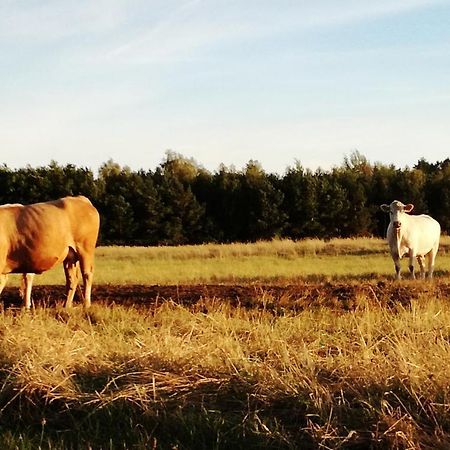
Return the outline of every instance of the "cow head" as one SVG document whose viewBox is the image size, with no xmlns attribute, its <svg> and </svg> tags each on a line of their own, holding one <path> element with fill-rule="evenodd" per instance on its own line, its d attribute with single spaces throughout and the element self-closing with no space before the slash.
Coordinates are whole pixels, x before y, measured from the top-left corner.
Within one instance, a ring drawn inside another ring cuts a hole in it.
<svg viewBox="0 0 450 450">
<path fill-rule="evenodd" d="M 401 228 L 402 222 L 403 217 L 404 218 L 405 214 L 410 212 L 414 208 L 414 204 L 410 204 L 404 205 L 401 201 L 394 200 L 390 205 L 384 204 L 379 207 L 385 212 L 388 212 L 390 215 L 390 220 L 394 228 L 398 230 Z"/>
</svg>

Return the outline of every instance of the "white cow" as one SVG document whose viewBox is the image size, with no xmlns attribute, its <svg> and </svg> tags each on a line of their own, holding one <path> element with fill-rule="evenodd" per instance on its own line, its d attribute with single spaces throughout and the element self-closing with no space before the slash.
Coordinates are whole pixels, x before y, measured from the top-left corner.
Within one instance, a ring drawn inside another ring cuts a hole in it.
<svg viewBox="0 0 450 450">
<path fill-rule="evenodd" d="M 428 278 L 432 279 L 434 268 L 435 259 L 438 249 L 441 230 L 440 224 L 434 219 L 428 215 L 410 215 L 408 214 L 414 207 L 413 203 L 405 205 L 399 201 L 395 200 L 389 205 L 385 204 L 381 205 L 381 209 L 385 212 L 389 212 L 390 216 L 390 222 L 387 231 L 387 239 L 395 266 L 396 278 L 400 280 L 400 259 L 405 255 L 409 256 L 409 268 L 412 278 L 415 278 L 414 267 L 414 259 L 417 258 L 420 269 L 421 277 L 425 278 L 424 260 L 426 255 L 428 259 Z"/>
</svg>

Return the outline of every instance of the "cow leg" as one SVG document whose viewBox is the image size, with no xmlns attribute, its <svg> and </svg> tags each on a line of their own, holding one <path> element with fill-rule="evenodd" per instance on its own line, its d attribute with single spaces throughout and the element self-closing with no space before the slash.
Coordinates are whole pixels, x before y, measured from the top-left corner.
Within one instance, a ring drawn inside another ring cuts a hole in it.
<svg viewBox="0 0 450 450">
<path fill-rule="evenodd" d="M 78 270 L 77 263 L 78 259 L 75 251 L 70 248 L 67 256 L 63 263 L 64 270 L 66 281 L 66 298 L 65 307 L 68 308 L 72 307 L 73 300 L 78 283 Z"/>
<path fill-rule="evenodd" d="M 425 257 L 421 255 L 416 257 L 420 268 L 420 276 L 423 280 L 425 277 L 425 268 L 424 263 Z"/>
<path fill-rule="evenodd" d="M 431 250 L 428 254 L 428 279 L 432 279 L 433 277 L 435 261 L 436 256 L 437 252 L 437 246 Z"/>
<path fill-rule="evenodd" d="M 72 307 L 74 295 L 75 295 L 76 288 L 78 284 L 78 270 L 77 263 L 69 262 L 64 261 L 64 269 L 66 280 L 66 298 L 65 307 L 68 308 Z"/>
<path fill-rule="evenodd" d="M 411 276 L 412 279 L 415 279 L 414 264 L 415 257 L 416 257 L 412 251 L 410 251 L 409 258 L 409 269 Z"/>
<path fill-rule="evenodd" d="M 31 297 L 32 287 L 35 273 L 24 273 L 22 279 L 21 287 L 20 289 L 21 295 L 24 301 L 25 307 L 28 311 L 31 307 Z"/>
<path fill-rule="evenodd" d="M 7 274 L 0 274 L 0 294 L 1 294 L 7 282 Z"/>
<path fill-rule="evenodd" d="M 400 259 L 398 254 L 394 253 L 392 253 L 392 258 L 394 262 L 396 275 L 396 279 L 399 280 L 401 279 L 401 272 Z"/>
<path fill-rule="evenodd" d="M 84 307 L 88 309 L 91 305 L 91 295 L 93 279 L 93 257 L 83 252 L 80 256 L 80 263 L 81 271 L 83 279 L 84 287 Z"/>
</svg>

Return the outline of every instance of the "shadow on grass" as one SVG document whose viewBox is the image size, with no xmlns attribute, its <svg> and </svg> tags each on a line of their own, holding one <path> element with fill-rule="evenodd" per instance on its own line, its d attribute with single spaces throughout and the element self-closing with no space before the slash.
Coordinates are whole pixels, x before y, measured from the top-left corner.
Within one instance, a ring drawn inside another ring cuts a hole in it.
<svg viewBox="0 0 450 450">
<path fill-rule="evenodd" d="M 314 405 L 307 393 L 262 395 L 254 389 L 253 385 L 236 378 L 192 386 L 181 394 L 174 389 L 164 397 L 141 399 L 122 396 L 106 403 L 51 401 L 37 393 L 32 397 L 17 397 L 5 407 L 5 397 L 1 399 L 3 409 L 0 418 L 0 448 L 5 449 L 222 449 L 314 449 L 320 448 L 361 449 L 433 448 L 440 449 L 450 448 L 448 412 L 437 420 L 432 406 L 422 402 L 413 396 L 401 380 L 386 380 L 385 384 L 364 386 L 357 389 L 349 384 L 333 392 L 321 406 Z M 103 390 L 117 375 L 113 372 L 91 373 L 81 370 L 76 376 L 80 389 Z M 130 373 L 129 385 L 136 381 Z M 125 389 L 126 382 L 122 380 L 124 384 L 116 389 Z M 323 374 L 325 384 L 328 374 Z"/>
<path fill-rule="evenodd" d="M 87 402 L 61 399 L 49 401 L 44 392 L 11 397 L 12 391 L 5 391 L 0 399 L 2 410 L 0 418 L 0 448 L 5 449 L 11 448 L 112 449 L 145 449 L 149 448 L 174 449 L 198 449 L 253 448 L 282 449 L 304 448 L 315 448 L 312 440 L 304 430 L 306 406 L 305 402 L 294 398 L 279 399 L 268 402 L 257 397 L 251 385 L 236 379 L 214 381 L 183 389 L 181 394 L 175 389 L 158 398 L 141 398 L 120 394 L 134 385 L 136 392 L 147 381 L 142 379 L 139 387 L 131 372 L 129 379 L 111 383 L 117 377 L 117 373 L 105 371 L 90 373 L 84 370 L 75 374 L 75 381 L 81 392 L 93 394 L 99 390 L 105 398 L 112 393 L 108 401 L 93 402 L 95 395 L 88 396 L 92 400 Z"/>
</svg>

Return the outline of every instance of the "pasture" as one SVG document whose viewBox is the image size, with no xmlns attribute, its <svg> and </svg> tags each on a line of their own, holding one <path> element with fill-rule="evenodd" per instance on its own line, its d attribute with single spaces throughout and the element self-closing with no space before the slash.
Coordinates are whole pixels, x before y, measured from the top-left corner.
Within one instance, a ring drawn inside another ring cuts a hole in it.
<svg viewBox="0 0 450 450">
<path fill-rule="evenodd" d="M 450 440 L 450 239 L 444 236 L 433 282 L 411 280 L 393 281 L 394 269 L 385 241 L 374 239 L 279 241 L 242 244 L 146 248 L 98 247 L 92 307 L 87 313 L 78 305 L 68 312 L 61 307 L 63 277 L 61 266 L 36 278 L 35 307 L 30 313 L 6 305 L 1 315 L 0 447 L 5 449 L 146 448 L 164 449 L 283 448 L 389 448 L 396 449 L 449 448 Z M 3 298 L 14 299 L 17 295 L 17 277 L 12 277 Z"/>
<path fill-rule="evenodd" d="M 163 247 L 98 247 L 96 253 L 95 284 L 122 285 L 141 284 L 145 285 L 160 284 L 236 283 L 281 282 L 289 283 L 296 280 L 320 280 L 371 279 L 379 277 L 391 277 L 394 272 L 394 267 L 385 240 L 373 238 L 360 238 L 358 239 L 335 239 L 328 241 L 313 239 L 295 242 L 288 240 L 279 240 L 246 244 L 211 244 L 195 246 Z M 450 237 L 444 236 L 441 241 L 441 246 L 436 266 L 437 276 L 450 273 Z M 65 284 L 62 267 L 57 267 L 35 278 L 35 285 L 60 285 Z M 9 285 L 19 285 L 20 277 L 12 274 Z M 407 259 L 402 261 L 405 278 L 407 278 Z"/>
</svg>

